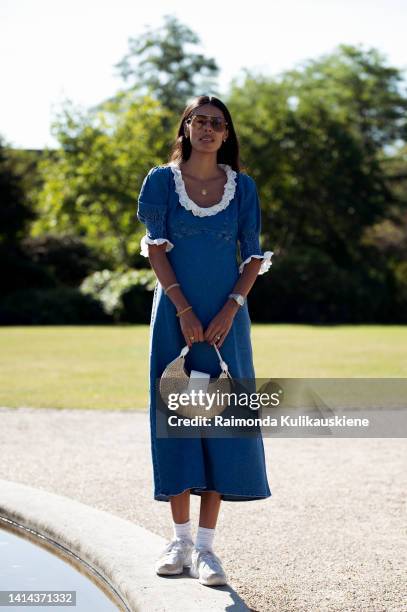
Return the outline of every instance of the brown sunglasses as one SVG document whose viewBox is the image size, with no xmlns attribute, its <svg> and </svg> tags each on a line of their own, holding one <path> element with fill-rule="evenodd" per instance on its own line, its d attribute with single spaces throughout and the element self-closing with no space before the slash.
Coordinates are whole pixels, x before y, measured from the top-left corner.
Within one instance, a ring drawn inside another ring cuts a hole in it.
<svg viewBox="0 0 407 612">
<path fill-rule="evenodd" d="M 209 119 L 210 124 L 214 131 L 218 132 L 222 132 L 228 124 L 223 118 L 216 116 L 205 115 L 199 114 L 195 114 L 187 119 L 186 123 L 195 127 L 195 128 L 202 129 L 205 125 Z"/>
</svg>

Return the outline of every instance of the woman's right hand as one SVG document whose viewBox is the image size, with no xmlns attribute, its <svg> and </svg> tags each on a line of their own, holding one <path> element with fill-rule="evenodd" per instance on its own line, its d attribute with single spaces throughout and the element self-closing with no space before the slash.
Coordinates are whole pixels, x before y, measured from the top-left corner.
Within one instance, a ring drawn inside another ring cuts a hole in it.
<svg viewBox="0 0 407 612">
<path fill-rule="evenodd" d="M 190 310 L 179 316 L 181 329 L 188 347 L 190 348 L 194 342 L 204 342 L 204 331 L 202 325 L 200 321 L 197 317 L 192 310 Z M 192 341 L 189 336 L 193 336 L 194 338 Z"/>
</svg>

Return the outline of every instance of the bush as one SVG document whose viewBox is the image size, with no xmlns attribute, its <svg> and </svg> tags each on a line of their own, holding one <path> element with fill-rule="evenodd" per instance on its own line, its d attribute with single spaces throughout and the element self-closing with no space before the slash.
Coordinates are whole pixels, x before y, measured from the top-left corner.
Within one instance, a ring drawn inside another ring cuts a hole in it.
<svg viewBox="0 0 407 612">
<path fill-rule="evenodd" d="M 57 287 L 57 282 L 51 271 L 43 267 L 29 258 L 26 254 L 22 252 L 18 246 L 12 246 L 0 245 L 0 263 L 1 285 L 1 294 L 4 296 L 24 288 L 48 289 Z"/>
<path fill-rule="evenodd" d="M 394 278 L 396 290 L 396 305 L 397 309 L 396 318 L 397 322 L 402 323 L 407 323 L 407 261 L 397 263 L 394 267 Z"/>
<path fill-rule="evenodd" d="M 0 324 L 7 325 L 88 324 L 111 323 L 111 318 L 104 312 L 99 303 L 90 296 L 82 295 L 77 289 L 65 288 L 55 288 L 53 289 L 32 289 L 20 290 L 10 294 L 0 301 Z"/>
<path fill-rule="evenodd" d="M 93 273 L 81 283 L 80 290 L 83 294 L 91 296 L 101 304 L 105 312 L 113 317 L 115 321 L 138 323 L 148 323 L 150 319 L 152 298 L 151 294 L 156 284 L 156 277 L 154 271 L 149 269 L 117 271 L 104 270 Z"/>
<path fill-rule="evenodd" d="M 358 323 L 383 322 L 389 319 L 389 296 L 386 273 L 380 269 L 374 270 L 360 266 L 351 271 L 339 267 L 326 253 L 312 247 L 294 248 L 283 257 L 277 258 L 268 272 L 258 277 L 249 298 L 252 320 L 257 321 L 317 323 Z"/>
<path fill-rule="evenodd" d="M 106 266 L 107 262 L 97 253 L 96 253 L 78 237 L 69 235 L 61 236 L 48 234 L 43 236 L 26 238 L 22 242 L 22 248 L 25 254 L 36 264 L 44 269 L 55 279 L 58 284 L 73 287 L 78 287 L 81 281 L 91 273 Z"/>
</svg>

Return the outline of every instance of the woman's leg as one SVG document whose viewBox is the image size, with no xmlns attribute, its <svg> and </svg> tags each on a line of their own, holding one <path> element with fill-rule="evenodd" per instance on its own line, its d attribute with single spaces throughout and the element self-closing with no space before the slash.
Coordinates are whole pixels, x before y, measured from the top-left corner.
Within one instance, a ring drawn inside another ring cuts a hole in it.
<svg viewBox="0 0 407 612">
<path fill-rule="evenodd" d="M 209 492 L 202 492 L 200 509 L 199 526 L 212 529 L 215 528 L 220 508 L 221 498 L 221 494 L 211 491 Z M 170 498 L 171 509 L 174 522 L 179 524 L 187 522 L 190 518 L 190 489 L 178 495 L 172 496 Z"/>
<path fill-rule="evenodd" d="M 191 556 L 193 548 L 193 542 L 191 530 L 191 522 L 189 518 L 190 510 L 190 489 L 178 495 L 170 496 L 170 501 L 172 513 L 174 530 L 173 537 L 155 564 L 155 570 L 158 575 L 171 575 L 183 573 L 184 567 L 191 566 Z"/>
<path fill-rule="evenodd" d="M 221 495 L 214 491 L 203 492 L 201 497 L 200 518 L 195 543 L 195 549 L 199 550 L 204 550 L 213 552 L 213 543 L 215 535 L 215 531 L 221 500 Z M 223 572 L 223 570 L 218 568 L 216 571 Z"/>
<path fill-rule="evenodd" d="M 171 495 L 170 500 L 172 515 L 174 523 L 180 524 L 181 523 L 186 523 L 190 518 L 190 491 L 189 489 L 178 495 L 172 496 Z"/>
<path fill-rule="evenodd" d="M 213 529 L 215 528 L 219 512 L 221 500 L 221 496 L 219 493 L 212 491 L 207 492 L 203 492 L 201 495 L 201 502 L 200 509 L 199 526 L 201 527 Z"/>
</svg>

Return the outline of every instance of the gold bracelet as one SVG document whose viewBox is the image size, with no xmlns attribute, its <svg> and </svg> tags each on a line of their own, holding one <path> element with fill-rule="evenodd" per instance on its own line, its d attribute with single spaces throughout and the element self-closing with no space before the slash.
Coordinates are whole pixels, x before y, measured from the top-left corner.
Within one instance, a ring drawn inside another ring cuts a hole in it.
<svg viewBox="0 0 407 612">
<path fill-rule="evenodd" d="M 191 307 L 193 306 L 189 306 L 184 309 L 176 313 L 177 318 L 178 317 L 185 312 L 193 308 Z"/>
<path fill-rule="evenodd" d="M 175 283 L 169 286 L 165 289 L 164 290 L 165 295 L 167 295 L 167 293 L 171 288 L 176 286 L 180 286 L 180 284 L 179 283 Z"/>
</svg>

